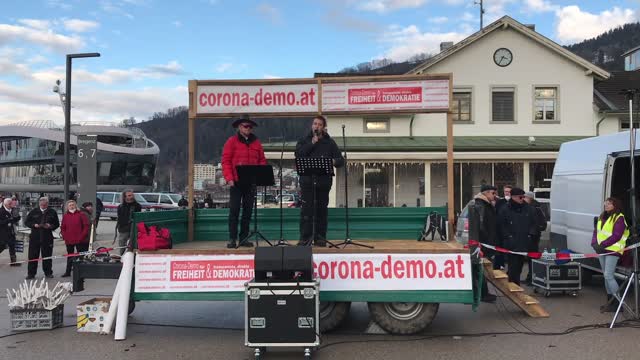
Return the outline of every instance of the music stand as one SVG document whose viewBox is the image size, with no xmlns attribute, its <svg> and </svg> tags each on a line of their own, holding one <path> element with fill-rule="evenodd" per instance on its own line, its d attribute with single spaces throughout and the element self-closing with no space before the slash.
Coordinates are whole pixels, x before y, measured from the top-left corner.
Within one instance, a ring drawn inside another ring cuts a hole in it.
<svg viewBox="0 0 640 360">
<path fill-rule="evenodd" d="M 299 157 L 295 159 L 296 170 L 299 176 L 312 176 L 313 208 L 312 233 L 312 243 L 316 242 L 316 198 L 317 176 L 322 175 L 327 175 L 334 176 L 333 165 L 333 159 L 329 158 L 313 157 Z M 337 247 L 336 245 L 325 239 L 324 240 L 328 243 L 330 247 Z"/>
<path fill-rule="evenodd" d="M 266 187 L 275 185 L 275 181 L 273 173 L 273 169 L 271 165 L 240 165 L 236 167 L 239 180 L 238 182 L 242 185 L 250 185 L 253 191 L 254 199 L 253 212 L 254 210 L 254 228 L 247 236 L 240 240 L 236 248 L 247 241 L 253 236 L 255 236 L 256 242 L 256 246 L 259 246 L 259 239 L 265 240 L 270 246 L 274 246 L 262 233 L 258 231 L 257 193 L 257 186 L 263 186 L 266 193 Z"/>
</svg>

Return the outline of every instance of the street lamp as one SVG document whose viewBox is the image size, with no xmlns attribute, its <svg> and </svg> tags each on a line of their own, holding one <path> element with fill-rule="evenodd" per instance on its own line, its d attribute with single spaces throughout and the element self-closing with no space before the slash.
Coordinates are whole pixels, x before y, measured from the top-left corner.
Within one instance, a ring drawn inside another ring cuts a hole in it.
<svg viewBox="0 0 640 360">
<path fill-rule="evenodd" d="M 71 83 L 72 59 L 77 58 L 100 57 L 100 53 L 81 53 L 77 54 L 66 54 L 66 92 L 64 96 L 65 128 L 64 151 L 64 199 L 65 201 L 69 199 L 70 173 L 70 139 L 71 117 Z"/>
</svg>

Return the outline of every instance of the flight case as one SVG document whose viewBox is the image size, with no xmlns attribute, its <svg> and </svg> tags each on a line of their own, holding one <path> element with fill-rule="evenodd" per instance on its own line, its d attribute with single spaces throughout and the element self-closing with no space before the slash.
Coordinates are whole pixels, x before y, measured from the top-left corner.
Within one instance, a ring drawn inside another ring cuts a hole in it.
<svg viewBox="0 0 640 360">
<path fill-rule="evenodd" d="M 320 345 L 319 328 L 319 284 L 318 280 L 311 282 L 257 282 L 253 280 L 245 284 L 245 346 L 255 348 L 255 357 L 259 359 L 261 351 L 266 351 L 266 347 L 305 347 L 305 358 L 310 358 L 311 348 Z"/>
<path fill-rule="evenodd" d="M 537 292 L 538 288 L 543 290 L 545 297 L 550 296 L 552 292 L 557 292 L 562 291 L 563 293 L 568 292 L 573 296 L 577 296 L 577 292 L 581 289 L 581 263 L 577 262 L 569 262 L 565 264 L 558 265 L 553 261 L 549 261 L 534 259 L 532 261 L 532 281 L 534 288 L 534 292 Z"/>
</svg>

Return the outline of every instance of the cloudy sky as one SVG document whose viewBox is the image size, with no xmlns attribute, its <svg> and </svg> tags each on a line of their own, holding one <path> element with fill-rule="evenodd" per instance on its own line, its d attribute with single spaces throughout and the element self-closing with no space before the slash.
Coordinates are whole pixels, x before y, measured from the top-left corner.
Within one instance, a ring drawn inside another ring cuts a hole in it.
<svg viewBox="0 0 640 360">
<path fill-rule="evenodd" d="M 417 53 L 434 53 L 441 41 L 457 41 L 479 29 L 479 9 L 472 0 L 183 0 L 181 6 L 174 0 L 108 0 L 94 1 L 72 0 L 4 0 L 0 17 L 0 124 L 29 120 L 52 120 L 61 124 L 64 118 L 59 99 L 51 90 L 57 79 L 64 81 L 66 53 L 101 52 L 101 58 L 78 59 L 74 63 L 72 98 L 73 121 L 118 121 L 132 116 L 145 121 L 151 114 L 186 104 L 188 79 L 238 79 L 286 77 L 312 77 L 314 72 L 330 72 L 384 56 L 400 62 Z M 536 24 L 538 31 L 561 44 L 578 42 L 625 23 L 640 21 L 640 0 L 485 0 L 485 25 L 507 14 L 521 22 Z"/>
</svg>

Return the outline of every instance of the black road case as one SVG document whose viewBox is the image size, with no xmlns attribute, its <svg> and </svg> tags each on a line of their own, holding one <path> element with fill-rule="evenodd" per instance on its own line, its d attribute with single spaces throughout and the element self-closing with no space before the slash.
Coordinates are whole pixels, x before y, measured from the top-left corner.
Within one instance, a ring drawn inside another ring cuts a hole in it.
<svg viewBox="0 0 640 360">
<path fill-rule="evenodd" d="M 559 265 L 552 261 L 547 261 L 535 259 L 532 262 L 532 282 L 536 293 L 538 288 L 543 290 L 546 297 L 550 296 L 552 292 L 568 292 L 573 296 L 577 296 L 577 292 L 581 289 L 581 263 L 577 262 L 569 262 L 565 264 Z"/>
<path fill-rule="evenodd" d="M 319 328 L 319 281 L 310 282 L 255 282 L 251 281 L 245 284 L 245 346 L 255 348 L 255 357 L 259 359 L 261 351 L 265 351 L 267 347 L 304 347 L 305 357 L 310 358 L 311 348 L 320 345 Z"/>
</svg>

